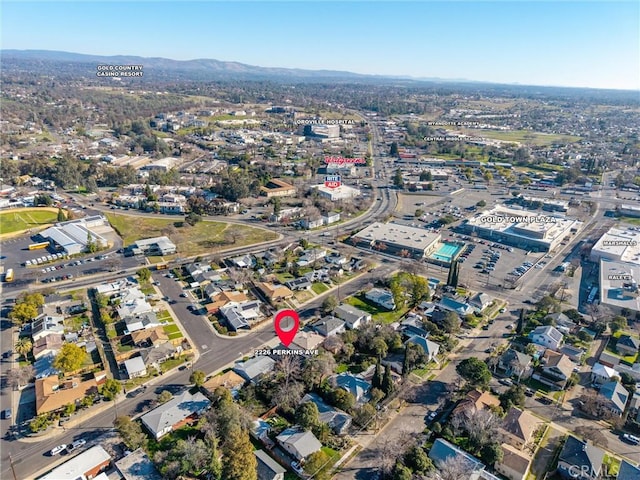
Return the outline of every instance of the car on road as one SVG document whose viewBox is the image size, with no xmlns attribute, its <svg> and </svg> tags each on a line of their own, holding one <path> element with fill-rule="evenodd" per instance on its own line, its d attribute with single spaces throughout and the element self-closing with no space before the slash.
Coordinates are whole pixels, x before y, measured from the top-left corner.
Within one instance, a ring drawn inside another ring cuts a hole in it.
<svg viewBox="0 0 640 480">
<path fill-rule="evenodd" d="M 146 387 L 143 387 L 129 392 L 127 395 L 128 398 L 133 398 L 143 393 L 146 389 Z"/>
<path fill-rule="evenodd" d="M 531 389 L 532 388 L 527 388 L 525 391 L 525 395 L 529 397 L 533 397 L 535 393 L 535 390 Z"/>
<path fill-rule="evenodd" d="M 67 445 L 66 444 L 62 444 L 55 447 L 49 452 L 51 456 L 54 456 L 60 453 L 66 449 L 67 447 Z"/>
<path fill-rule="evenodd" d="M 180 297 L 185 298 L 187 297 L 187 294 L 183 292 L 183 293 L 180 294 Z"/>
<path fill-rule="evenodd" d="M 3 353 L 2 357 L 5 359 L 9 358 L 13 353 L 12 350 L 8 350 Z"/>
<path fill-rule="evenodd" d="M 502 378 L 504 379 L 499 379 L 498 382 L 503 385 L 508 386 L 509 386 L 513 385 L 513 381 L 511 379 L 507 378 Z"/>
<path fill-rule="evenodd" d="M 80 448 L 86 444 L 86 440 L 82 439 L 80 439 L 75 441 L 66 447 L 67 452 L 71 452 L 79 448 Z"/>
<path fill-rule="evenodd" d="M 624 441 L 625 441 L 634 445 L 639 445 L 640 443 L 640 438 L 636 436 L 629 434 L 624 434 L 622 437 Z"/>
<path fill-rule="evenodd" d="M 11 419 L 12 417 L 12 410 L 10 409 L 5 409 L 2 413 L 2 417 L 5 419 Z"/>
<path fill-rule="evenodd" d="M 500 313 L 505 313 L 506 311 L 506 307 L 505 309 L 504 307 L 499 310 Z"/>
</svg>

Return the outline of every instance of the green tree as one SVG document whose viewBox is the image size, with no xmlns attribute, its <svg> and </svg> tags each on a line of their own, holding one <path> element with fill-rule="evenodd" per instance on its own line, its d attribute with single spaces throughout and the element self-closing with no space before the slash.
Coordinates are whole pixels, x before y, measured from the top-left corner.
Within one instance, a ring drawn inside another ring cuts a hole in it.
<svg viewBox="0 0 640 480">
<path fill-rule="evenodd" d="M 499 396 L 500 404 L 504 411 L 507 411 L 511 406 L 519 407 L 523 407 L 525 404 L 525 388 L 521 385 L 513 385 Z"/>
<path fill-rule="evenodd" d="M 457 313 L 453 311 L 448 311 L 442 321 L 442 327 L 444 331 L 450 334 L 456 333 L 460 328 L 460 321 L 459 317 Z"/>
<path fill-rule="evenodd" d="M 398 143 L 393 141 L 390 147 L 390 156 L 395 157 L 397 157 L 399 153 L 398 147 Z"/>
<path fill-rule="evenodd" d="M 185 218 L 185 222 L 190 225 L 193 226 L 202 220 L 201 216 L 193 212 L 190 212 Z"/>
<path fill-rule="evenodd" d="M 86 357 L 86 352 L 84 349 L 73 343 L 64 343 L 61 348 L 58 354 L 55 358 L 53 364 L 54 367 L 64 372 L 72 372 L 78 370 L 82 365 Z"/>
<path fill-rule="evenodd" d="M 239 428 L 234 428 L 229 434 L 224 443 L 223 450 L 223 473 L 222 477 L 226 480 L 257 480 L 257 461 L 253 452 L 253 448 L 247 431 Z"/>
<path fill-rule="evenodd" d="M 491 443 L 482 447 L 480 453 L 480 458 L 488 465 L 493 465 L 502 461 L 504 454 L 502 447 L 497 443 Z"/>
<path fill-rule="evenodd" d="M 304 471 L 309 475 L 313 475 L 314 480 L 329 480 L 330 476 L 327 468 L 323 468 L 329 464 L 330 458 L 328 454 L 321 450 L 310 455 L 304 465 Z"/>
<path fill-rule="evenodd" d="M 393 178 L 393 184 L 396 188 L 400 189 L 404 188 L 404 182 L 401 169 L 398 168 L 395 172 Z"/>
<path fill-rule="evenodd" d="M 609 325 L 610 328 L 613 334 L 628 327 L 627 323 L 627 319 L 623 316 L 618 315 L 614 317 L 613 318 Z"/>
<path fill-rule="evenodd" d="M 411 298 L 411 306 L 414 307 L 418 305 L 423 301 L 428 299 L 430 294 L 427 280 L 423 277 L 418 275 L 412 274 L 410 277 L 411 290 L 410 294 Z"/>
<path fill-rule="evenodd" d="M 461 361 L 456 367 L 456 370 L 459 375 L 470 383 L 473 387 L 486 387 L 491 379 L 491 373 L 485 363 L 476 357 L 471 357 Z"/>
<path fill-rule="evenodd" d="M 420 181 L 426 181 L 430 182 L 433 180 L 433 176 L 430 170 L 425 170 L 420 173 Z"/>
<path fill-rule="evenodd" d="M 324 314 L 328 314 L 334 311 L 337 306 L 338 306 L 338 302 L 337 298 L 333 295 L 328 295 L 324 300 L 321 305 L 321 309 Z"/>
<path fill-rule="evenodd" d="M 376 363 L 373 377 L 371 382 L 372 386 L 372 388 L 381 389 L 382 387 L 383 372 L 380 360 L 380 357 L 378 357 Z"/>
<path fill-rule="evenodd" d="M 488 203 L 484 200 L 481 200 L 477 202 L 476 205 L 477 206 L 481 208 L 486 206 L 487 204 Z"/>
<path fill-rule="evenodd" d="M 412 480 L 413 476 L 411 470 L 400 462 L 396 462 L 392 471 L 392 480 Z"/>
<path fill-rule="evenodd" d="M 122 388 L 120 382 L 114 379 L 107 379 L 103 385 L 101 392 L 104 398 L 109 401 L 114 399 L 121 390 Z"/>
<path fill-rule="evenodd" d="M 414 445 L 408 450 L 404 456 L 404 461 L 407 466 L 416 473 L 422 474 L 426 473 L 434 468 L 432 461 L 427 455 L 422 447 L 418 445 Z"/>
<path fill-rule="evenodd" d="M 282 206 L 282 202 L 280 197 L 272 197 L 270 201 L 273 207 L 273 215 L 275 216 L 279 215 Z"/>
<path fill-rule="evenodd" d="M 20 355 L 26 358 L 26 355 L 32 350 L 33 346 L 32 342 L 29 337 L 20 337 L 14 346 L 15 351 Z"/>
<path fill-rule="evenodd" d="M 190 376 L 189 381 L 198 387 L 202 386 L 205 380 L 206 376 L 205 372 L 204 372 L 200 370 L 194 370 Z"/>
<path fill-rule="evenodd" d="M 142 283 L 145 283 L 149 281 L 151 277 L 151 271 L 147 268 L 143 268 L 139 270 L 138 270 L 137 274 L 139 279 Z"/>
<path fill-rule="evenodd" d="M 336 388 L 331 391 L 330 396 L 330 400 L 332 404 L 343 411 L 347 411 L 351 409 L 355 403 L 355 397 L 350 393 L 341 388 Z"/>
<path fill-rule="evenodd" d="M 158 394 L 157 401 L 160 403 L 165 403 L 173 398 L 173 396 L 171 392 L 167 390 L 164 390 Z"/>
<path fill-rule="evenodd" d="M 296 423 L 306 430 L 310 430 L 311 429 L 320 423 L 319 416 L 319 411 L 317 405 L 313 402 L 304 402 L 297 408 L 295 413 Z"/>
<path fill-rule="evenodd" d="M 76 411 L 76 407 L 75 403 L 69 403 L 64 406 L 63 413 L 64 416 L 69 416 L 75 412 Z"/>
<path fill-rule="evenodd" d="M 38 314 L 38 307 L 31 303 L 21 302 L 22 303 L 17 303 L 9 314 L 9 317 L 16 325 L 21 326 L 35 318 Z"/>
<path fill-rule="evenodd" d="M 63 208 L 58 208 L 57 219 L 58 222 L 62 222 L 66 220 L 66 218 L 63 210 L 61 209 Z"/>
<path fill-rule="evenodd" d="M 114 422 L 114 427 L 122 439 L 126 446 L 132 450 L 142 447 L 146 445 L 147 437 L 142 430 L 141 425 L 127 416 L 118 416 Z"/>
<path fill-rule="evenodd" d="M 353 417 L 353 421 L 359 426 L 363 428 L 367 427 L 374 418 L 376 414 L 376 410 L 374 406 L 370 403 L 366 403 L 360 407 L 354 408 Z"/>
<path fill-rule="evenodd" d="M 219 440 L 217 436 L 213 435 L 213 436 L 210 435 L 206 437 L 206 441 L 209 449 L 210 458 L 208 466 L 208 472 L 210 476 L 210 480 L 222 480 L 222 464 L 220 458 Z"/>
<path fill-rule="evenodd" d="M 388 363 L 385 367 L 381 390 L 384 392 L 387 397 L 393 393 L 395 387 L 391 373 L 391 369 Z"/>
</svg>

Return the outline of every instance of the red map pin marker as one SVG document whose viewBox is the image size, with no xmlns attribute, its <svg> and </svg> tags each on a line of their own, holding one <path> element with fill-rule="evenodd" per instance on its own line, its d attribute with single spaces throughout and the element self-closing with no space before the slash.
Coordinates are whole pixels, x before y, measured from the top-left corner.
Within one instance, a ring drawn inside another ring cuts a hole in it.
<svg viewBox="0 0 640 480">
<path fill-rule="evenodd" d="M 297 312 L 291 309 L 284 309 L 276 312 L 274 319 L 274 328 L 283 345 L 287 347 L 291 344 L 298 330 L 300 321 Z"/>
</svg>

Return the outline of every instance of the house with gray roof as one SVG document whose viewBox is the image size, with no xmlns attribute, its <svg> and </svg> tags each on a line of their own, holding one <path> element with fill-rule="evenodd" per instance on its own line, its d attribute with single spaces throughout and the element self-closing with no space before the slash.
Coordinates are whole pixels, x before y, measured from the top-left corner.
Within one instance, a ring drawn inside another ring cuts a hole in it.
<svg viewBox="0 0 640 480">
<path fill-rule="evenodd" d="M 368 401 L 371 388 L 371 383 L 367 381 L 360 375 L 355 375 L 348 372 L 343 372 L 332 377 L 332 382 L 335 386 L 343 389 L 353 395 L 357 402 L 362 403 Z"/>
<path fill-rule="evenodd" d="M 439 364 L 437 357 L 438 352 L 439 354 L 439 344 L 419 335 L 412 335 L 404 344 L 412 343 L 417 345 L 421 347 L 424 351 L 427 356 L 428 361 L 433 361 Z"/>
<path fill-rule="evenodd" d="M 433 444 L 428 454 L 429 457 L 437 467 L 450 458 L 454 458 L 458 464 L 458 462 L 463 464 L 468 475 L 459 480 L 467 480 L 482 478 L 497 478 L 492 475 L 488 476 L 484 475 L 480 476 L 480 472 L 484 472 L 485 466 L 481 461 L 446 440 L 442 438 L 437 438 Z"/>
<path fill-rule="evenodd" d="M 312 286 L 312 282 L 307 278 L 303 276 L 298 278 L 292 279 L 285 282 L 286 286 L 293 291 L 297 291 L 306 290 L 310 289 Z"/>
<path fill-rule="evenodd" d="M 603 384 L 600 388 L 599 393 L 609 401 L 608 408 L 613 414 L 620 416 L 624 413 L 625 408 L 630 395 L 627 389 L 618 381 L 612 381 Z"/>
<path fill-rule="evenodd" d="M 141 356 L 136 356 L 124 361 L 124 366 L 127 373 L 129 379 L 144 376 L 147 374 L 146 366 Z"/>
<path fill-rule="evenodd" d="M 616 351 L 621 355 L 628 356 L 632 356 L 637 354 L 640 347 L 640 341 L 638 338 L 627 335 L 621 335 L 618 339 L 616 343 Z"/>
<path fill-rule="evenodd" d="M 637 466 L 630 463 L 626 460 L 622 460 L 619 468 L 618 473 L 616 480 L 640 480 L 640 467 Z"/>
<path fill-rule="evenodd" d="M 143 424 L 152 435 L 157 439 L 187 423 L 196 418 L 210 406 L 211 402 L 200 392 L 193 394 L 186 390 L 165 403 L 145 414 L 141 418 Z"/>
<path fill-rule="evenodd" d="M 326 403 L 316 393 L 309 393 L 304 396 L 301 403 L 312 402 L 317 406 L 319 413 L 319 421 L 327 424 L 335 434 L 341 435 L 346 433 L 352 422 L 352 417 L 346 413 L 345 413 L 330 406 Z"/>
<path fill-rule="evenodd" d="M 569 435 L 558 458 L 557 471 L 560 476 L 564 479 L 577 480 L 596 480 L 600 477 L 605 451 L 600 448 L 595 446 L 587 441 L 580 440 L 573 436 Z"/>
<path fill-rule="evenodd" d="M 284 475 L 286 470 L 263 450 L 254 450 L 254 455 L 256 456 L 257 464 L 257 476 L 258 480 L 284 480 Z"/>
<path fill-rule="evenodd" d="M 303 430 L 298 427 L 292 427 L 284 430 L 281 434 L 276 437 L 277 441 L 284 450 L 298 460 L 302 460 L 321 449 L 322 445 L 318 439 L 314 436 L 312 432 Z"/>
<path fill-rule="evenodd" d="M 528 354 L 509 348 L 500 356 L 497 367 L 500 372 L 507 376 L 517 375 L 522 378 L 530 369 L 532 362 L 532 358 Z"/>
<path fill-rule="evenodd" d="M 373 288 L 365 293 L 365 298 L 369 300 L 375 304 L 384 308 L 391 311 L 396 309 L 396 305 L 392 294 L 389 290 L 377 288 Z"/>
<path fill-rule="evenodd" d="M 270 356 L 256 356 L 244 362 L 238 363 L 234 366 L 233 371 L 235 372 L 246 380 L 254 383 L 258 383 L 261 377 L 274 369 L 276 362 Z"/>
<path fill-rule="evenodd" d="M 534 343 L 555 350 L 559 348 L 562 343 L 564 337 L 561 332 L 554 327 L 542 325 L 543 326 L 536 327 L 529 335 L 530 340 Z"/>
<path fill-rule="evenodd" d="M 371 314 L 349 304 L 340 304 L 333 312 L 335 316 L 343 320 L 344 320 L 346 327 L 350 329 L 358 328 L 362 325 L 371 321 L 372 317 Z"/>
<path fill-rule="evenodd" d="M 483 292 L 478 292 L 469 299 L 468 303 L 479 311 L 483 311 L 485 309 L 490 306 L 493 301 L 492 297 L 487 294 Z"/>
<path fill-rule="evenodd" d="M 327 316 L 313 323 L 311 326 L 316 332 L 325 337 L 336 335 L 345 331 L 345 322 L 342 320 L 333 316 Z"/>
<path fill-rule="evenodd" d="M 143 450 L 139 448 L 128 455 L 126 455 L 114 464 L 124 480 L 162 480 L 162 477 L 152 462 Z"/>
</svg>

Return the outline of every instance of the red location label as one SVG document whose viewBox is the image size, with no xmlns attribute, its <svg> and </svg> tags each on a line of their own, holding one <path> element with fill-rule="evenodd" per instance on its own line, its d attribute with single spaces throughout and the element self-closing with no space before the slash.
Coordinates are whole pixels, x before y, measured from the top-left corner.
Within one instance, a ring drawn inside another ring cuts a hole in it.
<svg viewBox="0 0 640 480">
<path fill-rule="evenodd" d="M 274 328 L 283 345 L 287 347 L 291 344 L 298 330 L 300 321 L 297 312 L 291 309 L 284 309 L 276 312 L 274 319 Z"/>
</svg>

